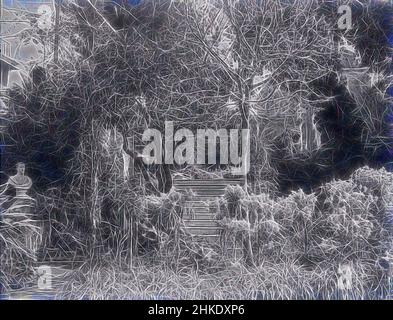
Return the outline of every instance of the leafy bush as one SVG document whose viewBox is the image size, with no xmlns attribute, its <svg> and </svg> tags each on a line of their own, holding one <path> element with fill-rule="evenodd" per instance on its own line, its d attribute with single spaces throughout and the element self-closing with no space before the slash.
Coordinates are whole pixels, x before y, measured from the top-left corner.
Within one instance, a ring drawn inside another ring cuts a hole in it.
<svg viewBox="0 0 393 320">
<path fill-rule="evenodd" d="M 365 167 L 356 170 L 348 180 L 337 180 L 327 183 L 311 194 L 306 194 L 301 190 L 292 192 L 289 196 L 272 199 L 267 194 L 255 195 L 248 195 L 238 186 L 228 188 L 218 207 L 218 216 L 223 227 L 222 238 L 227 246 L 242 246 L 245 259 L 259 265 L 265 262 L 275 263 L 284 261 L 297 264 L 301 267 L 311 270 L 323 270 L 332 269 L 336 273 L 342 265 L 350 265 L 359 271 L 352 271 L 356 275 L 359 287 L 356 295 L 366 293 L 363 289 L 367 287 L 369 292 L 387 291 L 387 273 L 391 266 L 382 267 L 381 261 L 386 261 L 385 257 L 391 249 L 392 232 L 389 205 L 393 199 L 392 190 L 392 174 L 383 169 L 376 170 Z"/>
</svg>

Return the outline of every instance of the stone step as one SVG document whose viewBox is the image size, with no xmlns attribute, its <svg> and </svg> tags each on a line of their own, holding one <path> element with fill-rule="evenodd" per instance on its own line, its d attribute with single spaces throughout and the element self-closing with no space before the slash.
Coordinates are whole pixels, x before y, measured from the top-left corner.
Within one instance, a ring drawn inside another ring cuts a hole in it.
<svg viewBox="0 0 393 320">
<path fill-rule="evenodd" d="M 197 202 L 202 202 L 213 201 L 217 200 L 217 198 L 213 196 L 196 196 L 192 199 L 194 200 L 190 200 L 188 201 Z"/>
<path fill-rule="evenodd" d="M 219 235 L 220 229 L 219 227 L 205 227 L 200 226 L 196 227 L 187 227 L 187 230 L 193 235 Z"/>
<path fill-rule="evenodd" d="M 214 245 L 217 245 L 219 243 L 220 235 L 218 234 L 213 234 L 211 235 L 193 235 L 191 236 L 195 239 L 202 240 L 202 239 Z"/>
<path fill-rule="evenodd" d="M 202 234 L 196 234 L 192 235 L 193 237 L 198 238 L 202 238 L 207 239 L 211 241 L 214 241 L 216 244 L 220 237 L 220 234 L 216 233 L 218 234 L 213 234 L 205 235 L 207 234 L 200 235 Z"/>
<path fill-rule="evenodd" d="M 190 204 L 192 205 L 187 205 L 183 208 L 190 209 L 191 211 L 191 209 L 195 210 L 202 209 L 207 209 L 207 210 L 209 209 L 209 205 L 207 204 Z"/>
<path fill-rule="evenodd" d="M 208 211 L 201 211 L 193 210 L 189 210 L 183 213 L 183 217 L 203 216 L 209 216 L 214 217 L 215 215 L 215 213 Z M 193 219 L 192 217 L 191 219 Z"/>
<path fill-rule="evenodd" d="M 203 192 L 209 192 L 214 193 L 218 192 L 225 193 L 226 188 L 213 188 L 203 187 L 199 187 L 197 188 L 178 188 L 174 189 L 178 192 L 183 193 L 193 193 L 193 195 Z M 212 196 L 210 197 L 214 197 L 216 196 Z"/>
<path fill-rule="evenodd" d="M 198 191 L 193 190 L 194 194 L 197 196 L 202 196 L 207 197 L 205 196 L 212 197 L 220 197 L 224 195 L 225 193 L 225 191 L 223 190 L 196 190 Z"/>
<path fill-rule="evenodd" d="M 193 214 L 184 214 L 183 217 L 184 220 L 215 220 L 215 214 L 209 213 L 210 214 L 204 213 L 195 213 Z"/>
<path fill-rule="evenodd" d="M 190 220 L 184 219 L 185 225 L 188 227 L 206 227 L 217 228 L 218 226 L 218 224 L 216 220 L 212 219 L 202 219 L 196 220 L 194 219 Z"/>
<path fill-rule="evenodd" d="M 206 213 L 210 212 L 210 210 L 208 206 L 203 207 L 201 206 L 197 207 L 186 207 L 184 208 L 188 210 L 186 211 L 201 212 L 208 212 Z"/>
<path fill-rule="evenodd" d="M 213 201 L 209 200 L 188 200 L 190 201 L 186 201 L 186 205 L 189 206 L 198 207 L 207 206 Z"/>
<path fill-rule="evenodd" d="M 186 202 L 186 205 L 195 207 L 208 206 L 213 202 L 214 202 L 214 200 L 204 199 L 202 200 L 190 200 Z"/>
<path fill-rule="evenodd" d="M 178 190 L 194 190 L 192 191 L 199 190 L 223 190 L 228 186 L 224 185 L 211 186 L 207 185 L 208 186 L 201 185 L 197 185 L 199 186 L 176 186 L 175 188 Z"/>
<path fill-rule="evenodd" d="M 240 185 L 244 184 L 244 178 L 230 178 L 226 179 L 227 178 L 223 179 L 175 179 L 173 182 L 174 186 L 194 186 L 205 185 L 203 186 L 210 185 L 226 185 L 224 186 L 231 185 L 236 185 L 240 184 Z"/>
</svg>

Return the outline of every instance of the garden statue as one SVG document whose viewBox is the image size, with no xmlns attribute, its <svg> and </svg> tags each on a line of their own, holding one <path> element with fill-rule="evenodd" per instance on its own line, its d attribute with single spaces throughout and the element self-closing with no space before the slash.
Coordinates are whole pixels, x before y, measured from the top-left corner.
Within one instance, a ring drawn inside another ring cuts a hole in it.
<svg viewBox="0 0 393 320">
<path fill-rule="evenodd" d="M 31 188 L 32 184 L 32 180 L 27 176 L 25 174 L 25 164 L 21 162 L 17 164 L 17 174 L 9 178 L 8 183 L 10 186 L 14 187 L 16 191 L 16 195 L 15 198 L 18 199 L 33 199 L 27 195 L 27 191 Z"/>
<path fill-rule="evenodd" d="M 35 200 L 27 194 L 32 185 L 32 181 L 29 177 L 25 175 L 25 164 L 21 162 L 17 164 L 17 171 L 16 175 L 9 177 L 9 178 L 6 184 L 6 190 L 8 186 L 10 186 L 15 189 L 15 194 L 14 201 L 11 206 L 4 214 L 5 219 L 16 217 L 16 215 L 31 215 L 34 207 Z"/>
</svg>

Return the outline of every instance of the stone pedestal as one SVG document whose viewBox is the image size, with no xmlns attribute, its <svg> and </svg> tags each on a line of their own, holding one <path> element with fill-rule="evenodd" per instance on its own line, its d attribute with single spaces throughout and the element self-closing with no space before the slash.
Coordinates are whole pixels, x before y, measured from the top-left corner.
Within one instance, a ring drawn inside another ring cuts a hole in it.
<svg viewBox="0 0 393 320">
<path fill-rule="evenodd" d="M 9 285 L 24 286 L 34 278 L 34 269 L 37 259 L 36 254 L 41 238 L 41 232 L 40 227 L 33 217 L 35 204 L 33 199 L 28 197 L 15 197 L 12 205 L 3 215 L 3 220 L 1 229 L 1 233 L 5 240 L 5 246 L 1 256 L 1 268 L 6 280 Z"/>
</svg>

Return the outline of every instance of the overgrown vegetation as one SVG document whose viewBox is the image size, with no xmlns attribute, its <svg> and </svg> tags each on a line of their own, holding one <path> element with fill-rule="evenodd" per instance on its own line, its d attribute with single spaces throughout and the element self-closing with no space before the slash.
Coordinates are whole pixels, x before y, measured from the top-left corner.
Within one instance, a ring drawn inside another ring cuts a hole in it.
<svg viewBox="0 0 393 320">
<path fill-rule="evenodd" d="M 8 124 L 2 135 L 2 180 L 18 160 L 26 162 L 28 175 L 33 179 L 33 196 L 37 201 L 37 219 L 44 221 L 44 238 L 40 251 L 40 260 L 83 260 L 83 264 L 71 274 L 63 289 L 66 298 L 234 298 L 291 299 L 380 298 L 389 296 L 387 258 L 391 253 L 392 219 L 387 207 L 392 200 L 393 177 L 383 167 L 389 164 L 389 99 L 386 93 L 391 81 L 387 75 L 390 67 L 386 15 L 393 10 L 391 5 L 369 1 L 353 1 L 354 29 L 347 33 L 336 29 L 338 1 L 232 1 L 188 1 L 146 0 L 136 7 L 128 5 L 101 7 L 95 2 L 71 1 L 62 7 L 59 60 L 56 64 L 47 55 L 44 67 L 35 66 L 21 86 L 8 90 Z M 162 165 L 145 166 L 140 157 L 143 130 L 150 128 L 163 130 L 165 121 L 173 121 L 176 128 L 185 127 L 191 130 L 211 128 L 249 128 L 251 133 L 251 170 L 247 178 L 247 190 L 239 186 L 228 188 L 224 197 L 210 205 L 223 227 L 219 246 L 195 240 L 184 227 L 185 202 L 193 194 L 180 194 L 171 187 L 174 176 L 220 177 L 229 168 L 219 164 L 198 168 L 190 166 Z M 338 287 L 343 267 L 352 274 L 352 289 L 344 290 Z M 33 28 L 21 35 L 25 40 L 42 33 Z M 0 240 L 6 246 L 6 237 L 2 232 Z"/>
<path fill-rule="evenodd" d="M 390 269 L 385 266 L 392 243 L 392 227 L 390 210 L 393 175 L 382 169 L 377 171 L 366 167 L 356 170 L 348 181 L 338 180 L 325 184 L 315 193 L 307 195 L 301 190 L 273 200 L 267 195 L 249 195 L 240 187 L 229 187 L 225 197 L 219 201 L 218 217 L 223 229 L 220 247 L 212 247 L 194 241 L 185 231 L 179 218 L 182 213 L 180 207 L 175 208 L 180 202 L 179 194 L 173 193 L 163 198 L 149 199 L 146 212 L 153 213 L 151 223 L 158 227 L 158 221 L 163 217 L 161 228 L 152 228 L 149 236 L 158 240 L 155 255 L 135 259 L 130 270 L 122 264 L 105 263 L 93 268 L 88 264 L 70 274 L 72 281 L 65 283 L 59 298 L 120 299 L 376 299 L 387 298 L 391 296 Z M 346 279 L 350 277 L 350 287 L 340 286 Z"/>
</svg>

